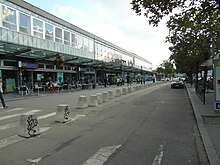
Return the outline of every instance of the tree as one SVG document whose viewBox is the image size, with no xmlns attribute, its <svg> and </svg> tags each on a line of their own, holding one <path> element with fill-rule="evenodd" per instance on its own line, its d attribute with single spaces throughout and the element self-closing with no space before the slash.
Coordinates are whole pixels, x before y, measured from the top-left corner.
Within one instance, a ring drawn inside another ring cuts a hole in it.
<svg viewBox="0 0 220 165">
<path fill-rule="evenodd" d="M 161 73 L 164 74 L 165 77 L 171 77 L 175 74 L 175 70 L 171 61 L 167 60 L 163 61 L 162 65 L 161 63 L 159 67 L 157 67 L 156 71 L 157 73 Z"/>
<path fill-rule="evenodd" d="M 149 24 L 152 24 L 153 26 L 157 26 L 163 17 L 167 16 L 171 17 L 167 23 L 167 26 L 169 30 L 169 34 L 166 38 L 166 41 L 171 43 L 173 47 L 170 47 L 171 53 L 170 60 L 174 60 L 178 71 L 191 73 L 197 71 L 199 65 L 210 57 L 210 45 L 215 46 L 215 52 L 219 51 L 220 45 L 220 7 L 220 0 L 162 0 L 133 0 L 131 4 L 133 5 L 132 9 L 139 15 L 144 14 L 148 18 Z"/>
</svg>

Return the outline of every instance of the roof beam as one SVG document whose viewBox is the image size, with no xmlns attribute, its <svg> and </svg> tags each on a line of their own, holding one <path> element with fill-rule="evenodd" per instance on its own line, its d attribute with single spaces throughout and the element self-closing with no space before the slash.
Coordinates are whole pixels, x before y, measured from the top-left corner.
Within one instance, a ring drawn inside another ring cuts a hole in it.
<svg viewBox="0 0 220 165">
<path fill-rule="evenodd" d="M 11 57 L 15 57 L 17 55 L 21 55 L 19 54 L 30 52 L 31 50 L 29 47 L 28 49 L 18 50 L 12 53 L 4 54 L 0 54 L 0 58 L 2 59 L 6 59 Z"/>
</svg>

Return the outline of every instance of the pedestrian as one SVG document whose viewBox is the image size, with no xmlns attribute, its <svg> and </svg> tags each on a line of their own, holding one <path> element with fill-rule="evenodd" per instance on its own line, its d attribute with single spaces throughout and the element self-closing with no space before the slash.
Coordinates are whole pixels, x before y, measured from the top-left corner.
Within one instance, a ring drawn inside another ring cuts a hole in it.
<svg viewBox="0 0 220 165">
<path fill-rule="evenodd" d="M 9 107 L 5 104 L 5 102 L 3 97 L 3 93 L 2 82 L 2 77 L 0 77 L 0 96 L 1 102 L 3 106 L 5 109 Z"/>
<path fill-rule="evenodd" d="M 107 87 L 107 81 L 108 81 L 106 76 L 104 79 L 104 86 Z"/>
<path fill-rule="evenodd" d="M 128 86 L 131 85 L 130 82 L 130 75 L 127 75 L 127 84 Z"/>
</svg>

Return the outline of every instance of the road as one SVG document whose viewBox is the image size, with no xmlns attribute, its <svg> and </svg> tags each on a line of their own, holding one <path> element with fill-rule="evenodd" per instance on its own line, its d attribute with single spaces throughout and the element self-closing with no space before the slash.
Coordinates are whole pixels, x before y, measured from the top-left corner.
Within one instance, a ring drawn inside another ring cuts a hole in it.
<svg viewBox="0 0 220 165">
<path fill-rule="evenodd" d="M 30 165 L 28 164 L 51 165 L 99 165 L 103 164 L 114 165 L 164 165 L 207 164 L 206 156 L 198 131 L 191 106 L 186 93 L 185 89 L 171 89 L 167 83 L 149 87 L 142 90 L 118 97 L 112 99 L 98 107 L 90 107 L 83 109 L 77 109 L 76 106 L 78 96 L 83 95 L 88 95 L 109 90 L 104 88 L 94 90 L 90 90 L 44 96 L 21 100 L 12 101 L 8 103 L 11 108 L 4 110 L 0 110 L 0 165 Z M 39 124 L 41 129 L 41 134 L 37 136 L 29 138 L 18 137 L 19 119 L 21 113 L 33 111 L 38 115 Z M 65 123 L 58 123 L 54 121 L 56 109 L 58 104 L 68 104 L 71 112 L 72 121 Z"/>
</svg>

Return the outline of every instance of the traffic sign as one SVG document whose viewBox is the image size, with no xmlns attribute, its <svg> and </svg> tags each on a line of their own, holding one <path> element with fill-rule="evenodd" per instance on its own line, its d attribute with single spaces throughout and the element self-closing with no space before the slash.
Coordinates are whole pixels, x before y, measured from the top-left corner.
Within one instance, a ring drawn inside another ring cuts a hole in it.
<svg viewBox="0 0 220 165">
<path fill-rule="evenodd" d="M 220 110 L 220 102 L 215 102 L 215 110 Z"/>
</svg>

